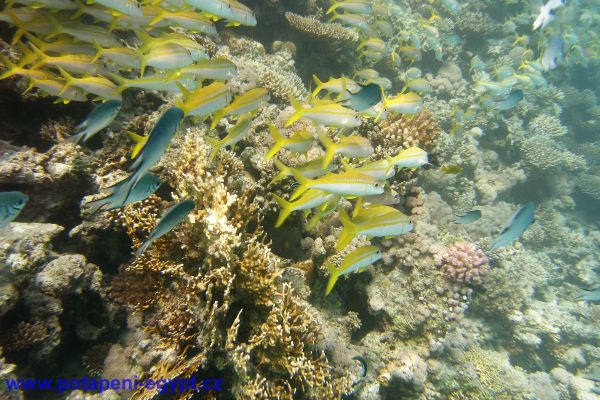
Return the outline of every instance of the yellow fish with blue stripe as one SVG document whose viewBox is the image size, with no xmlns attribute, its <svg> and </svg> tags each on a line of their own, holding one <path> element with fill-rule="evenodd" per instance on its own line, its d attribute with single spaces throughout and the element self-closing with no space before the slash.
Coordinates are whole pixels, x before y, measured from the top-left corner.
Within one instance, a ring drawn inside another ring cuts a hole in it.
<svg viewBox="0 0 600 400">
<path fill-rule="evenodd" d="M 326 288 L 325 295 L 329 294 L 340 276 L 352 273 L 356 271 L 359 272 L 363 270 L 370 265 L 378 261 L 382 258 L 381 250 L 375 246 L 364 246 L 356 249 L 345 257 L 341 265 L 337 269 L 328 261 L 324 262 L 330 272 L 330 276 Z"/>
<path fill-rule="evenodd" d="M 269 101 L 270 97 L 267 90 L 263 88 L 256 88 L 250 90 L 242 95 L 235 98 L 231 103 L 214 114 L 210 129 L 214 129 L 222 117 L 233 115 L 240 115 L 256 111 Z"/>
</svg>

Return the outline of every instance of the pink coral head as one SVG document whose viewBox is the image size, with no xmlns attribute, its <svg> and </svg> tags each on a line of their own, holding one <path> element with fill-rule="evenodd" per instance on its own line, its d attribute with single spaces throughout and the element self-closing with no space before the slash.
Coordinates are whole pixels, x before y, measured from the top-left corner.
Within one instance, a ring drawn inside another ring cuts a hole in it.
<svg viewBox="0 0 600 400">
<path fill-rule="evenodd" d="M 444 255 L 442 259 L 441 267 L 444 271 L 448 279 L 463 284 L 470 284 L 474 285 L 481 284 L 485 277 L 489 272 L 489 260 L 485 253 L 474 244 L 465 242 L 456 242 L 448 247 L 447 251 Z"/>
</svg>

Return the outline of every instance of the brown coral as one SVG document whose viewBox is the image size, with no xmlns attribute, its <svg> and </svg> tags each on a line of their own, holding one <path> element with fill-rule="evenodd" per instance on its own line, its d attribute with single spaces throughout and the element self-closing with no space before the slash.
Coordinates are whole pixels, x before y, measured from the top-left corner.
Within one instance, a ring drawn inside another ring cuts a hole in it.
<svg viewBox="0 0 600 400">
<path fill-rule="evenodd" d="M 323 23 L 313 17 L 304 17 L 291 12 L 286 12 L 285 17 L 293 28 L 318 38 L 329 39 L 342 44 L 347 44 L 351 45 L 355 43 L 359 40 L 359 35 L 355 30 L 348 28 L 336 23 Z"/>
</svg>

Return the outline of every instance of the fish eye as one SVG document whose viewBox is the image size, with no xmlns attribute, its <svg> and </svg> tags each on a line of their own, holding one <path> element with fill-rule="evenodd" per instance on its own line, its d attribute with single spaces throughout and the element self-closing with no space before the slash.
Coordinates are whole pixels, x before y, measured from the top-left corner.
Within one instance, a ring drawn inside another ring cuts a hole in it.
<svg viewBox="0 0 600 400">
<path fill-rule="evenodd" d="M 18 199 L 17 202 L 18 205 L 23 205 L 25 201 L 23 200 L 25 199 Z"/>
<path fill-rule="evenodd" d="M 379 187 L 380 185 L 379 181 L 378 183 L 377 181 L 375 184 L 375 187 Z"/>
</svg>

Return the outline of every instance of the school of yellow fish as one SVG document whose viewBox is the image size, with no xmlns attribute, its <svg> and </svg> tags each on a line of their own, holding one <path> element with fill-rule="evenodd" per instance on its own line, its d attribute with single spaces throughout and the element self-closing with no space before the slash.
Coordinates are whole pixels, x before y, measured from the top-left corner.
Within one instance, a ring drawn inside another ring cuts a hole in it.
<svg viewBox="0 0 600 400">
<path fill-rule="evenodd" d="M 214 160 L 221 148 L 234 146 L 252 132 L 252 116 L 270 100 L 266 89 L 255 88 L 235 98 L 226 82 L 237 74 L 236 65 L 229 60 L 210 58 L 206 49 L 185 33 L 169 31 L 167 27 L 177 26 L 187 33 L 217 34 L 213 21 L 224 19 L 228 26 L 255 26 L 257 22 L 252 10 L 235 0 L 154 0 L 138 2 L 134 0 L 95 0 L 92 6 L 69 0 L 13 0 L 0 14 L 0 20 L 17 27 L 12 41 L 20 50 L 23 56 L 15 63 L 3 55 L 1 61 L 9 68 L 0 77 L 4 79 L 17 75 L 29 80 L 28 92 L 36 87 L 40 94 L 54 96 L 61 102 L 98 100 L 115 105 L 106 109 L 107 122 L 97 123 L 100 131 L 119 111 L 123 92 L 129 88 L 170 92 L 176 97 L 174 103 L 184 116 L 191 116 L 195 122 L 211 117 L 211 130 L 224 117 L 236 117 L 236 122 L 224 138 L 206 138 L 213 149 L 209 159 Z M 415 114 L 424 104 L 418 93 L 428 93 L 432 88 L 415 67 L 407 72 L 405 88 L 396 96 L 388 97 L 384 93 L 391 88 L 391 81 L 370 68 L 358 71 L 353 78 L 341 76 L 324 82 L 315 76 L 316 87 L 305 103 L 289 98 L 295 111 L 284 126 L 293 128 L 296 120 L 305 119 L 312 122 L 318 137 L 306 130 L 300 130 L 287 137 L 272 123 L 268 126 L 275 143 L 264 157 L 271 160 L 280 172 L 272 182 L 293 176 L 299 185 L 287 200 L 273 195 L 282 208 L 275 227 L 280 227 L 293 211 L 313 212 L 307 227 L 313 229 L 323 217 L 337 210 L 343 226 L 336 249 L 341 252 L 356 236 L 389 237 L 410 232 L 414 227 L 408 216 L 390 206 L 399 203 L 398 195 L 385 184 L 401 168 L 418 168 L 429 162 L 425 150 L 413 147 L 385 159 L 366 161 L 375 151 L 368 139 L 352 133 L 366 118 L 385 119 L 389 113 Z M 375 62 L 385 56 L 415 59 L 420 53 L 414 44 L 392 49 L 378 34 L 385 36 L 393 30 L 382 21 L 369 24 L 366 17 L 374 11 L 372 3 L 366 0 L 347 0 L 334 3 L 328 11 L 333 20 L 357 29 L 363 37 L 357 49 L 359 56 Z M 330 292 L 339 276 L 363 269 L 381 258 L 381 251 L 373 246 L 363 246 L 348 254 L 340 267 L 326 263 L 331 272 L 326 294 Z M 323 157 L 292 168 L 273 157 L 282 149 L 295 153 L 305 153 L 319 142 L 324 150 Z M 129 133 L 136 142 L 132 157 L 143 151 L 148 138 Z M 350 216 L 342 206 L 344 199 L 357 199 Z M 135 45 L 129 45 L 123 39 L 123 31 L 133 32 Z M 369 107 L 358 109 L 347 106 L 353 102 L 361 104 L 375 98 Z M 97 22 L 93 25 L 74 21 L 83 15 Z M 379 88 L 362 97 L 369 85 Z M 83 140 L 94 134 L 92 129 Z M 416 40 L 407 35 L 406 41 Z"/>
</svg>

